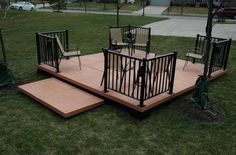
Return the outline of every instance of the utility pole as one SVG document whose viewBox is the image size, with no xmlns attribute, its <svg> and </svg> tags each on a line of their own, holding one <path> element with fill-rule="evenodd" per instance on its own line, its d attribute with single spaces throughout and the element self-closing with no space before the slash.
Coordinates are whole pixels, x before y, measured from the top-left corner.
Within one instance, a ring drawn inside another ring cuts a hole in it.
<svg viewBox="0 0 236 155">
<path fill-rule="evenodd" d="M 142 0 L 143 4 L 143 12 L 142 16 L 146 15 L 145 14 L 145 4 L 146 0 Z"/>
<path fill-rule="evenodd" d="M 119 14 L 120 4 L 120 0 L 115 1 L 117 2 L 116 7 L 117 5 L 117 28 L 119 25 Z"/>
</svg>

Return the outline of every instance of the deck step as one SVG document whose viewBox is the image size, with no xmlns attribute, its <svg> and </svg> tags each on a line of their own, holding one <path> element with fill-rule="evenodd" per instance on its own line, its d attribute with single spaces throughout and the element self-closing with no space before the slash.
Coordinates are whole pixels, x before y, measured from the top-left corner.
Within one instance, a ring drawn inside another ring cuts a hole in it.
<svg viewBox="0 0 236 155">
<path fill-rule="evenodd" d="M 60 115 L 65 118 L 67 118 L 89 110 L 94 108 L 102 104 L 103 104 L 104 100 L 86 92 L 68 84 L 55 78 L 50 78 L 48 79 L 47 79 L 19 86 L 17 87 L 21 90 L 20 91 L 27 95 L 31 97 L 35 100 L 52 110 Z"/>
</svg>

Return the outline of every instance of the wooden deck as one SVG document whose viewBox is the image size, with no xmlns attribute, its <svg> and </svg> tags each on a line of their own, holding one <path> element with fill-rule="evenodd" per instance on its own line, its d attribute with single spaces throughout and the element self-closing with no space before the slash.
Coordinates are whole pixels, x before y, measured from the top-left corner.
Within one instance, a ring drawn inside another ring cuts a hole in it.
<svg viewBox="0 0 236 155">
<path fill-rule="evenodd" d="M 185 61 L 183 60 L 177 59 L 176 71 L 174 83 L 174 89 L 173 94 L 164 93 L 145 101 L 144 103 L 145 107 L 139 107 L 139 101 L 129 97 L 113 91 L 109 90 L 109 92 L 105 93 L 102 86 L 100 86 L 103 74 L 104 62 L 104 58 L 103 53 L 98 53 L 84 56 L 81 56 L 82 66 L 82 70 L 79 69 L 78 60 L 77 58 L 72 58 L 68 60 L 63 60 L 60 64 L 60 72 L 56 73 L 55 69 L 47 65 L 38 65 L 38 69 L 47 72 L 53 76 L 66 81 L 70 83 L 80 87 L 101 97 L 111 100 L 140 112 L 144 112 L 159 105 L 175 98 L 179 96 L 192 90 L 194 87 L 195 82 L 198 77 L 198 75 L 202 74 L 203 70 L 203 64 L 192 64 L 190 61 L 187 66 L 184 70 L 182 69 Z M 215 79 L 224 75 L 227 71 L 220 70 L 212 74 L 211 80 Z M 142 53 L 136 52 L 138 57 Z"/>
</svg>

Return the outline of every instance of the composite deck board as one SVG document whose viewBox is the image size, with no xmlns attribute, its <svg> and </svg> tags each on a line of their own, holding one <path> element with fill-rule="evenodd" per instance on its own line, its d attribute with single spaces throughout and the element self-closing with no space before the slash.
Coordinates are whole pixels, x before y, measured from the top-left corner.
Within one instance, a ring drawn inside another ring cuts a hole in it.
<svg viewBox="0 0 236 155">
<path fill-rule="evenodd" d="M 37 101 L 54 111 L 60 115 L 66 118 L 73 116 L 96 107 L 102 104 L 103 103 L 103 99 L 94 96 L 73 86 L 55 78 L 50 78 L 48 79 L 39 81 L 19 86 L 19 89 L 24 93 L 28 95 Z"/>
<path fill-rule="evenodd" d="M 81 56 L 82 65 L 82 69 L 80 71 L 77 58 L 72 58 L 68 60 L 62 60 L 60 64 L 60 72 L 57 74 L 55 68 L 42 64 L 38 65 L 38 69 L 47 72 L 55 77 L 60 78 L 78 86 L 79 86 L 104 98 L 109 99 L 126 106 L 140 112 L 144 112 L 158 105 L 173 99 L 179 96 L 192 90 L 199 75 L 201 75 L 203 71 L 203 65 L 198 63 L 192 64 L 190 61 L 184 71 L 183 68 L 185 60 L 177 59 L 176 70 L 174 84 L 173 94 L 164 93 L 152 98 L 145 101 L 144 103 L 145 107 L 139 107 L 139 101 L 111 90 L 109 92 L 105 93 L 100 85 L 102 79 L 104 67 L 104 57 L 103 53 L 94 54 L 83 56 Z M 212 73 L 211 80 L 219 77 L 224 75 L 227 71 L 219 70 L 219 71 Z M 138 56 L 142 54 L 141 52 L 134 53 Z M 155 54 L 151 54 L 152 57 Z"/>
</svg>

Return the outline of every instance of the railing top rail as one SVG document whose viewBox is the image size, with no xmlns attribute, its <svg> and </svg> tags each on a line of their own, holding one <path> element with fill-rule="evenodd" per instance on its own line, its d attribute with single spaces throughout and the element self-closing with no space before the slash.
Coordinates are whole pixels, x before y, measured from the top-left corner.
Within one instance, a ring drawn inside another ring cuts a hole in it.
<svg viewBox="0 0 236 155">
<path fill-rule="evenodd" d="M 146 61 L 151 61 L 157 59 L 173 55 L 177 52 L 168 53 L 168 54 L 157 55 L 151 58 L 144 58 L 146 57 L 142 58 L 137 58 L 137 57 L 124 54 L 116 52 L 117 51 L 113 51 L 109 49 L 108 48 L 108 53 L 113 53 L 111 54 L 119 55 L 124 57 L 129 58 L 136 60 L 142 61 L 144 59 L 148 60 Z"/>
<path fill-rule="evenodd" d="M 216 37 L 210 37 L 213 39 L 217 39 L 222 41 L 222 40 L 226 41 L 224 40 L 228 40 L 230 39 Z M 203 35 L 198 34 L 199 37 L 202 37 L 207 38 L 205 37 L 207 36 Z"/>
<path fill-rule="evenodd" d="M 56 38 L 55 37 L 46 35 L 41 33 L 37 33 L 38 35 L 52 39 Z"/>
<path fill-rule="evenodd" d="M 143 59 L 132 56 L 120 53 L 119 53 L 115 51 L 113 51 L 109 49 L 108 52 L 108 53 L 112 53 L 113 54 L 118 55 L 129 58 L 136 60 L 142 61 Z"/>
<path fill-rule="evenodd" d="M 224 40 L 217 42 L 213 42 L 216 44 L 221 44 L 227 42 L 228 42 L 232 39 L 226 39 L 228 40 Z"/>
<path fill-rule="evenodd" d="M 177 52 L 173 52 L 171 53 L 159 55 L 156 55 L 156 56 L 152 58 L 148 58 L 147 61 L 149 61 L 161 58 L 173 55 Z"/>
<path fill-rule="evenodd" d="M 37 32 L 43 34 L 45 34 L 56 33 L 65 32 L 69 30 L 57 30 L 59 31 L 55 31 L 43 32 Z"/>
<path fill-rule="evenodd" d="M 149 29 L 149 27 L 138 26 L 134 25 L 122 25 L 118 26 L 110 26 L 110 28 L 118 28 L 127 27 L 138 28 Z"/>
</svg>

